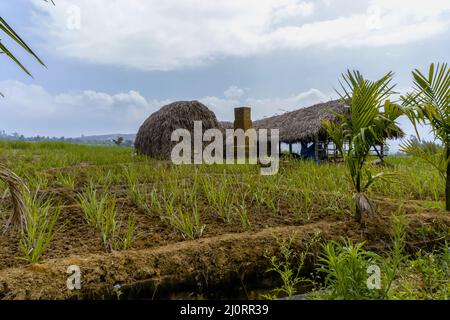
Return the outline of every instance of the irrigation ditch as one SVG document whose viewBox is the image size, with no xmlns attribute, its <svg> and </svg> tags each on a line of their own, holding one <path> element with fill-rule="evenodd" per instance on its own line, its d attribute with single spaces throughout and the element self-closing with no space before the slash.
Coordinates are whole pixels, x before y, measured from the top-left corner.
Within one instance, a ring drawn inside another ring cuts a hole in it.
<svg viewBox="0 0 450 320">
<path fill-rule="evenodd" d="M 256 299 L 259 293 L 269 291 L 280 284 L 278 279 L 266 271 L 268 267 L 267 256 L 278 255 L 280 241 L 290 239 L 292 250 L 304 250 L 310 238 L 318 235 L 322 241 L 348 239 L 355 241 L 364 241 L 371 250 L 382 252 L 387 244 L 378 240 L 389 238 L 388 216 L 380 215 L 367 220 L 362 228 L 350 219 L 343 221 L 321 221 L 307 225 L 269 228 L 256 232 L 233 233 L 220 235 L 213 237 L 175 243 L 153 248 L 96 254 L 76 255 L 65 258 L 50 259 L 38 264 L 22 266 L 0 270 L 0 299 L 118 299 L 118 293 L 114 286 L 120 285 L 120 299 L 225 299 L 229 298 Z M 450 227 L 450 217 L 436 212 L 408 213 L 408 248 L 433 246 L 433 240 L 424 243 L 421 239 L 426 235 L 430 240 L 438 230 L 448 231 Z M 72 265 L 78 265 L 81 270 L 81 290 L 69 290 L 66 285 L 68 276 L 67 268 Z M 312 259 L 306 261 L 304 272 L 308 274 L 314 268 Z M 441 242 L 442 238 L 434 241 Z M 318 252 L 313 253 L 316 257 Z"/>
</svg>

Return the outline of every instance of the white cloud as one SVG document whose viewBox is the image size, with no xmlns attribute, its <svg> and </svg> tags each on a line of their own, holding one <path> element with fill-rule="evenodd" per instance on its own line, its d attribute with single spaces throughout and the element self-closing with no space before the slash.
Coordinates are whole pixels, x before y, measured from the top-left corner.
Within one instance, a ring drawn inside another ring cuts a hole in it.
<svg viewBox="0 0 450 320">
<path fill-rule="evenodd" d="M 245 90 L 233 85 L 228 88 L 228 89 L 224 91 L 224 96 L 227 98 L 239 98 L 243 96 L 245 92 Z"/>
<path fill-rule="evenodd" d="M 137 132 L 138 128 L 147 117 L 171 100 L 150 100 L 143 97 L 139 92 L 131 91 L 123 93 L 111 94 L 89 90 L 78 92 L 68 92 L 57 94 L 51 94 L 40 86 L 24 84 L 18 81 L 0 81 L 0 87 L 5 96 L 0 102 L 0 110 L 2 114 L 0 122 L 0 129 L 10 133 L 17 132 L 29 136 L 33 135 L 66 136 L 73 136 L 116 133 L 130 133 Z M 327 96 L 316 89 L 311 89 L 305 92 L 283 98 L 267 98 L 263 99 L 247 98 L 243 100 L 236 98 L 223 98 L 211 96 L 190 98 L 199 100 L 213 110 L 219 120 L 232 120 L 234 116 L 234 108 L 245 105 L 252 107 L 252 116 L 254 120 L 270 115 L 310 105 L 317 102 L 330 100 Z"/>
<path fill-rule="evenodd" d="M 234 108 L 244 105 L 240 100 L 232 99 L 223 99 L 219 97 L 212 96 L 208 96 L 198 99 L 198 100 L 204 104 L 214 112 L 219 121 L 232 121 L 234 117 Z"/>
<path fill-rule="evenodd" d="M 26 135 L 75 136 L 83 134 L 95 134 L 124 132 L 135 131 L 138 125 L 142 122 L 144 117 L 154 111 L 167 101 L 147 100 L 135 91 L 111 95 L 104 93 L 88 90 L 81 92 L 71 92 L 53 95 L 48 92 L 42 87 L 34 85 L 27 85 L 17 81 L 1 81 L 0 87 L 5 95 L 4 99 L 0 100 L 0 109 L 2 113 L 1 124 L 1 129 L 10 132 L 17 132 Z"/>
<path fill-rule="evenodd" d="M 41 0 L 32 0 L 41 13 L 36 15 L 39 33 L 45 35 L 48 47 L 60 55 L 72 57 L 95 63 L 123 66 L 146 70 L 169 70 L 205 64 L 219 57 L 256 55 L 282 49 L 304 49 L 312 46 L 335 47 L 349 47 L 382 46 L 402 44 L 428 38 L 448 29 L 449 25 L 450 2 L 439 0 L 417 1 L 397 0 L 375 0 L 355 1 L 355 8 L 365 7 L 364 10 L 348 7 L 348 13 L 341 13 L 340 2 L 326 1 L 319 2 L 292 0 L 164 0 L 113 0 L 59 0 L 56 7 L 43 4 Z M 76 4 L 81 10 L 81 30 L 72 30 L 67 27 L 68 16 L 67 7 Z M 335 15 L 320 16 L 321 11 L 326 12 L 334 11 Z"/>
<path fill-rule="evenodd" d="M 231 121 L 234 117 L 234 108 L 240 106 L 248 106 L 252 108 L 252 119 L 257 120 L 265 117 L 283 113 L 287 111 L 292 111 L 304 107 L 310 106 L 316 103 L 329 101 L 333 98 L 321 92 L 320 90 L 312 88 L 304 92 L 297 94 L 285 97 L 254 98 L 250 97 L 244 99 L 240 99 L 236 97 L 231 97 L 224 99 L 218 97 L 210 96 L 198 99 L 214 111 L 219 120 Z"/>
<path fill-rule="evenodd" d="M 305 17 L 313 14 L 314 10 L 314 4 L 309 2 L 300 2 L 292 1 L 289 3 L 281 2 L 279 7 L 275 7 L 273 13 L 273 17 L 272 22 L 275 23 L 281 22 L 287 18 L 294 17 Z"/>
<path fill-rule="evenodd" d="M 305 92 L 297 94 L 282 98 L 270 98 L 258 99 L 250 98 L 246 100 L 246 104 L 251 106 L 255 108 L 256 113 L 255 114 L 256 118 L 261 118 L 278 114 L 281 114 L 287 111 L 292 111 L 302 107 L 306 107 L 321 102 L 325 102 L 331 100 L 332 97 L 326 95 L 317 89 L 312 88 Z"/>
</svg>

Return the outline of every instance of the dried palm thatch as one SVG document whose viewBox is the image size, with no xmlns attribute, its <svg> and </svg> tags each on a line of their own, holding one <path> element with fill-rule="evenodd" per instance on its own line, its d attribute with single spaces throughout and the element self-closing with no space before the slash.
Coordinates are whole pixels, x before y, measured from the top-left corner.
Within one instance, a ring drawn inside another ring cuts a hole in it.
<svg viewBox="0 0 450 320">
<path fill-rule="evenodd" d="M 307 143 L 314 142 L 316 138 L 320 141 L 324 141 L 328 139 L 329 135 L 322 124 L 322 120 L 339 121 L 338 115 L 347 114 L 349 117 L 349 109 L 348 104 L 339 99 L 323 103 L 316 104 L 312 106 L 285 113 L 281 115 L 274 116 L 255 121 L 253 123 L 254 127 L 258 129 L 280 129 L 279 133 L 280 141 L 284 143 Z M 395 131 L 386 133 L 386 138 L 393 139 L 402 138 L 405 134 L 398 126 Z M 222 128 L 229 128 L 232 122 L 221 122 Z"/>
<path fill-rule="evenodd" d="M 161 159 L 170 159 L 171 152 L 173 147 L 177 142 L 172 142 L 171 139 L 172 132 L 177 129 L 186 129 L 190 132 L 193 138 L 194 121 L 202 121 L 203 130 L 215 128 L 221 128 L 214 113 L 201 103 L 197 101 L 178 101 L 165 106 L 158 111 L 149 116 L 141 126 L 137 134 L 135 142 L 135 148 L 138 153 Z"/>
<path fill-rule="evenodd" d="M 279 129 L 280 141 L 286 143 L 297 143 L 302 142 L 306 143 L 313 142 L 317 136 L 319 140 L 325 140 L 328 135 L 322 124 L 322 120 L 336 121 L 337 117 L 336 114 L 344 114 L 349 108 L 340 100 L 333 100 L 325 103 L 321 103 L 308 107 L 285 113 L 281 115 L 274 116 L 255 121 L 253 123 L 256 129 Z"/>
<path fill-rule="evenodd" d="M 367 213 L 369 215 L 373 215 L 375 212 L 374 204 L 373 204 L 365 193 L 356 193 L 354 196 L 356 207 L 355 219 L 357 222 L 361 222 L 362 216 L 363 213 Z"/>
<path fill-rule="evenodd" d="M 19 226 L 22 228 L 26 227 L 26 212 L 27 208 L 24 202 L 23 196 L 23 192 L 27 192 L 28 190 L 26 186 L 20 178 L 13 172 L 3 164 L 0 163 L 0 180 L 4 181 L 8 186 L 11 196 L 13 208 L 13 212 L 7 222 L 5 230 L 7 230 L 11 227 L 15 227 Z"/>
<path fill-rule="evenodd" d="M 234 129 L 234 123 L 230 121 L 220 121 L 219 123 L 222 130 L 230 129 Z"/>
</svg>

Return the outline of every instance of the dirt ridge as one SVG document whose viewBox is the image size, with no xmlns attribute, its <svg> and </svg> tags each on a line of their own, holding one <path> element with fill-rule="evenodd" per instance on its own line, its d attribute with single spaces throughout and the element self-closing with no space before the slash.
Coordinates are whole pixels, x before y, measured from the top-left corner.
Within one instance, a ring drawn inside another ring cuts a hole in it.
<svg viewBox="0 0 450 320">
<path fill-rule="evenodd" d="M 233 233 L 195 240 L 175 243 L 153 248 L 98 254 L 91 254 L 48 260 L 40 264 L 5 269 L 0 271 L 0 299 L 81 299 L 91 297 L 100 297 L 112 292 L 114 284 L 129 285 L 143 281 L 163 282 L 168 277 L 182 282 L 194 276 L 204 278 L 205 282 L 225 280 L 230 272 L 240 272 L 245 273 L 260 272 L 264 273 L 267 262 L 265 254 L 273 255 L 279 248 L 279 240 L 294 236 L 293 249 L 302 250 L 306 240 L 319 231 L 322 240 L 342 239 L 343 235 L 355 241 L 367 241 L 368 245 L 377 243 L 376 238 L 389 236 L 389 230 L 386 226 L 388 218 L 380 216 L 367 222 L 364 228 L 350 220 L 344 221 L 322 221 L 306 225 L 268 228 L 257 232 Z M 409 214 L 410 228 L 409 233 L 413 234 L 421 226 L 435 222 L 443 224 L 446 228 L 450 228 L 450 216 L 428 213 Z M 82 288 L 78 291 L 69 291 L 65 285 L 69 275 L 65 272 L 70 265 L 79 265 L 82 273 Z"/>
</svg>

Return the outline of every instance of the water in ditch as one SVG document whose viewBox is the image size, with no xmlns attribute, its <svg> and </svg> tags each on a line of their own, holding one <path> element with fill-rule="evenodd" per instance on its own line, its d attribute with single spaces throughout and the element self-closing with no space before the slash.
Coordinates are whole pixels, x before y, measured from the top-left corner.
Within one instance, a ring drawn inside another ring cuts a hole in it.
<svg viewBox="0 0 450 320">
<path fill-rule="evenodd" d="M 245 276 L 235 273 L 233 273 L 221 280 L 207 279 L 198 274 L 189 279 L 180 280 L 175 278 L 166 278 L 158 281 L 152 280 L 139 281 L 131 285 L 121 287 L 108 294 L 100 297 L 106 299 L 135 300 L 257 300 L 264 299 L 274 293 L 275 289 L 281 286 L 280 279 L 267 273 L 249 275 Z M 309 286 L 305 286 L 298 288 L 296 299 L 304 299 L 306 293 L 313 289 Z"/>
</svg>

